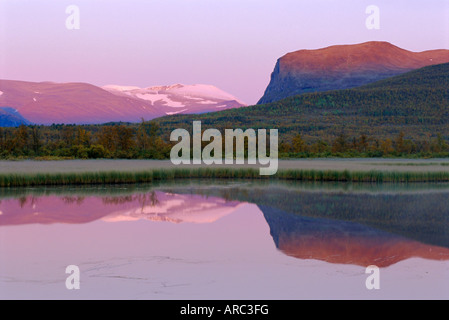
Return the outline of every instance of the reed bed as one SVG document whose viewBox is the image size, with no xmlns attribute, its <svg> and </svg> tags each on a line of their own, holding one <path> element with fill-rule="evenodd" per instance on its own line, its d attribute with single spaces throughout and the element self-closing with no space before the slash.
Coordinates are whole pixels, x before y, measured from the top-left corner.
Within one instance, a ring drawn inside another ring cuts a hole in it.
<svg viewBox="0 0 449 320">
<path fill-rule="evenodd" d="M 121 171 L 70 173 L 0 173 L 0 187 L 13 187 L 65 185 L 95 185 L 149 183 L 156 181 L 169 181 L 187 179 L 254 179 L 263 180 L 273 179 L 286 180 L 309 181 L 352 182 L 369 182 L 373 183 L 392 182 L 449 182 L 449 172 L 407 172 L 379 171 L 375 170 L 369 171 L 310 170 L 296 169 L 280 169 L 274 176 L 261 176 L 258 169 L 250 168 L 193 168 L 189 169 L 181 168 L 159 169 L 131 172 Z"/>
</svg>

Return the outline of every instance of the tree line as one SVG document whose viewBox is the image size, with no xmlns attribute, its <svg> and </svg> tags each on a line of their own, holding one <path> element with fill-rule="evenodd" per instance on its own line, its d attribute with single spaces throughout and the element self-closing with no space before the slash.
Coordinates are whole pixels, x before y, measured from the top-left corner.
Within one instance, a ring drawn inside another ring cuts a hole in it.
<svg viewBox="0 0 449 320">
<path fill-rule="evenodd" d="M 45 126 L 31 125 L 27 126 L 23 125 L 16 128 L 0 128 L 0 157 L 4 159 L 13 158 L 33 158 L 40 157 L 86 159 L 94 158 L 157 159 L 165 159 L 169 157 L 171 145 L 163 141 L 159 134 L 158 125 L 142 121 L 139 125 L 120 123 L 101 125 L 57 125 Z"/>
<path fill-rule="evenodd" d="M 407 156 L 428 157 L 449 157 L 449 146 L 448 142 L 444 140 L 441 134 L 422 140 L 409 139 L 405 137 L 405 133 L 401 131 L 396 137 L 382 139 L 368 136 L 363 134 L 358 137 L 349 137 L 342 133 L 338 137 L 331 141 L 327 141 L 320 139 L 313 142 L 307 141 L 303 138 L 301 134 L 297 134 L 290 142 L 280 142 L 279 153 L 285 157 L 326 157 L 330 156 L 351 157 L 403 157 Z"/>
<path fill-rule="evenodd" d="M 172 146 L 177 142 L 170 142 L 170 128 L 163 128 L 155 121 L 143 122 L 138 124 L 116 123 L 101 125 L 53 125 L 49 126 L 35 125 L 21 126 L 14 128 L 0 128 L 0 159 L 6 159 L 43 158 L 58 159 L 169 159 Z M 334 138 L 313 138 L 305 137 L 302 133 L 279 135 L 279 154 L 281 158 L 316 157 L 449 157 L 449 144 L 441 134 L 430 135 L 423 139 L 407 136 L 402 131 L 398 134 L 387 138 L 364 134 L 351 136 L 342 133 Z M 209 143 L 203 141 L 203 147 Z"/>
</svg>

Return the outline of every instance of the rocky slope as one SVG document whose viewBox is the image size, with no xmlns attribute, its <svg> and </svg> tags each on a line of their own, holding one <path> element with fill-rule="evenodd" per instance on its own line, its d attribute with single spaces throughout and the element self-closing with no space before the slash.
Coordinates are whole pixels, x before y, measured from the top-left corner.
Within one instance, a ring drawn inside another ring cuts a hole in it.
<svg viewBox="0 0 449 320">
<path fill-rule="evenodd" d="M 416 69 L 431 65 L 449 62 L 449 50 L 435 50 L 420 52 L 413 52 L 402 49 L 387 42 L 368 42 L 354 45 L 338 45 L 316 50 L 301 50 L 287 54 L 279 59 L 271 76 L 271 80 L 263 96 L 257 104 L 273 102 L 284 98 L 303 93 L 352 88 L 404 73 Z"/>
</svg>

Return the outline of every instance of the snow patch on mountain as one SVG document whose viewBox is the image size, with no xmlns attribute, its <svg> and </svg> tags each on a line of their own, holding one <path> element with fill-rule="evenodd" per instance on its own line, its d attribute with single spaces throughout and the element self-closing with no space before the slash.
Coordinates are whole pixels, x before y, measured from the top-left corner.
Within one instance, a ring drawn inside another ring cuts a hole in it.
<svg viewBox="0 0 449 320">
<path fill-rule="evenodd" d="M 132 86 L 108 85 L 101 88 L 116 95 L 126 96 L 132 98 L 146 101 L 151 103 L 152 105 L 168 115 L 180 113 L 201 113 L 214 111 L 218 108 L 223 109 L 240 107 L 245 105 L 232 95 L 214 86 L 210 85 L 199 84 L 191 85 L 176 84 L 164 86 L 154 86 L 143 88 Z M 182 110 L 173 110 L 173 108 L 182 108 Z"/>
<path fill-rule="evenodd" d="M 111 90 L 121 91 L 123 92 L 128 91 L 141 89 L 139 87 L 133 86 L 128 86 L 110 85 L 105 85 L 107 86 L 103 86 L 102 88 L 108 91 Z"/>
<path fill-rule="evenodd" d="M 193 85 L 184 85 L 173 87 L 170 91 L 179 95 L 196 97 L 211 98 L 230 101 L 231 100 L 240 101 L 236 97 L 214 86 L 210 85 L 198 84 Z"/>
<path fill-rule="evenodd" d="M 153 105 L 154 103 L 160 101 L 158 102 L 164 103 L 168 106 L 177 108 L 186 106 L 183 103 L 170 99 L 169 95 L 165 94 L 157 94 L 159 93 L 153 94 L 146 93 L 144 94 L 138 93 L 134 95 L 136 97 L 143 100 L 150 101 Z"/>
<path fill-rule="evenodd" d="M 176 114 L 181 113 L 188 110 L 189 109 L 184 109 L 179 111 L 173 112 L 166 112 L 167 115 L 172 115 Z"/>
</svg>

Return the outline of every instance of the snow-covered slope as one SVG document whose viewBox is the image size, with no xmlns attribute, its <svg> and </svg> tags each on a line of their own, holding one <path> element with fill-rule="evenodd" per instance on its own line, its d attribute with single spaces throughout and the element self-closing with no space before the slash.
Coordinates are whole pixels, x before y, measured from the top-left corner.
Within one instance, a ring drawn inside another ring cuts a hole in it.
<svg viewBox="0 0 449 320">
<path fill-rule="evenodd" d="M 176 84 L 168 86 L 158 86 L 143 88 L 128 86 L 110 85 L 104 86 L 101 88 L 119 96 L 126 96 L 138 99 L 143 100 L 162 111 L 168 115 L 182 113 L 204 113 L 245 106 L 245 104 L 230 94 L 214 86 L 210 85 L 199 84 L 191 85 Z"/>
<path fill-rule="evenodd" d="M 218 111 L 225 109 L 240 107 L 244 105 L 231 95 L 213 86 L 207 85 L 198 85 L 188 86 L 180 85 L 145 88 L 141 88 L 129 86 L 107 86 L 102 88 L 86 83 L 69 83 L 35 82 L 8 80 L 0 80 L 0 107 L 8 107 L 14 109 L 30 122 L 38 124 L 67 123 L 86 124 L 104 123 L 113 121 L 138 122 L 142 119 L 149 120 L 163 116 L 180 113 L 200 113 Z"/>
</svg>

